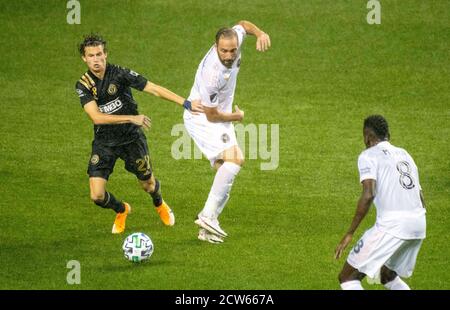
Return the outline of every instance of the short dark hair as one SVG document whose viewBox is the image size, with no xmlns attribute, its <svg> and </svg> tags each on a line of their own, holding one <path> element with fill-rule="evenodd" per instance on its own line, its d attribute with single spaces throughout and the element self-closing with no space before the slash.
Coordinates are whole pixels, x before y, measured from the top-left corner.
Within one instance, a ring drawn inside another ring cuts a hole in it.
<svg viewBox="0 0 450 310">
<path fill-rule="evenodd" d="M 221 28 L 220 28 L 216 34 L 215 40 L 216 44 L 218 44 L 220 39 L 223 38 L 229 39 L 234 37 L 234 38 L 238 39 L 237 33 L 236 33 L 234 29 L 225 27 Z"/>
<path fill-rule="evenodd" d="M 82 56 L 84 56 L 85 52 L 85 48 L 89 46 L 97 46 L 102 45 L 105 52 L 106 50 L 106 43 L 107 43 L 99 34 L 91 33 L 92 34 L 85 35 L 84 38 L 83 42 L 80 43 L 79 47 L 79 51 Z"/>
<path fill-rule="evenodd" d="M 379 115 L 371 115 L 364 120 L 364 128 L 366 128 L 371 129 L 378 138 L 382 140 L 385 140 L 390 138 L 389 127 L 387 121 L 383 116 Z"/>
</svg>

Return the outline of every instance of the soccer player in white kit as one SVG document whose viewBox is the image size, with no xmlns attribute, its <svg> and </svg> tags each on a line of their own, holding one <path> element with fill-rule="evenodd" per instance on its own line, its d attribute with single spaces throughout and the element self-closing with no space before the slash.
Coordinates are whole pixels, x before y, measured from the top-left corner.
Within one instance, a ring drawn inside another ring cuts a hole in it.
<svg viewBox="0 0 450 310">
<path fill-rule="evenodd" d="M 219 225 L 218 218 L 229 198 L 229 194 L 234 180 L 244 162 L 242 152 L 238 146 L 232 121 L 242 121 L 245 113 L 236 106 L 233 113 L 232 107 L 236 85 L 237 76 L 240 68 L 241 58 L 241 46 L 246 35 L 248 34 L 256 36 L 257 40 L 256 45 L 257 50 L 264 52 L 270 47 L 270 40 L 269 36 L 252 23 L 247 21 L 242 21 L 231 28 L 221 28 L 216 35 L 216 41 L 201 62 L 196 73 L 195 79 L 184 114 L 184 124 L 189 134 L 203 154 L 207 157 L 211 164 L 217 171 L 209 194 L 203 209 L 199 214 L 195 223 L 200 226 L 198 239 L 214 243 L 222 243 L 227 234 Z M 196 103 L 199 99 L 203 106 L 204 113 L 191 113 L 189 102 Z"/>
<path fill-rule="evenodd" d="M 334 258 L 338 259 L 351 241 L 355 231 L 367 213 L 372 202 L 376 205 L 377 214 L 375 226 L 367 230 L 351 251 L 338 278 L 342 289 L 347 290 L 362 290 L 361 281 L 366 275 L 371 278 L 375 278 L 379 272 L 381 282 L 387 289 L 396 290 L 410 290 L 409 286 L 398 276 L 406 278 L 412 275 L 420 248 L 426 232 L 425 205 L 420 184 L 417 166 L 408 152 L 389 143 L 390 134 L 387 121 L 381 115 L 372 115 L 365 119 L 363 129 L 364 139 L 367 149 L 360 154 L 358 161 L 358 167 L 363 190 L 357 206 L 356 213 L 349 229 L 337 247 Z"/>
</svg>

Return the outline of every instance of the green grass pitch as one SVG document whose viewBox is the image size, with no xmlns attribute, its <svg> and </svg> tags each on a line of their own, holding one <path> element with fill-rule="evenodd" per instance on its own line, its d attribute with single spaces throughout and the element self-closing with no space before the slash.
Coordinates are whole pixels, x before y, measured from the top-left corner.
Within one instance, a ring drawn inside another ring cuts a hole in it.
<svg viewBox="0 0 450 310">
<path fill-rule="evenodd" d="M 268 0 L 232 1 L 161 0 L 143 1 L 81 1 L 81 25 L 68 25 L 66 1 L 42 1 L 25 0 L 3 2 L 0 14 L 0 211 L 0 289 L 339 289 L 337 275 L 345 260 L 333 260 L 334 249 L 351 221 L 360 192 L 356 160 L 363 147 L 361 122 L 369 114 L 384 114 L 390 123 L 393 144 L 406 148 L 416 160 L 427 205 L 427 237 L 420 252 L 414 276 L 406 281 L 414 289 L 450 289 L 449 258 L 450 197 L 449 158 L 450 114 L 449 1 L 383 0 L 381 25 L 368 25 L 366 1 L 355 0 L 335 1 Z M 124 235 L 115 236 L 110 233 L 115 213 L 99 208 L 90 202 L 86 169 L 91 147 L 92 125 L 80 105 L 73 86 L 86 69 L 77 52 L 77 45 L 84 34 L 93 31 L 101 32 L 109 43 L 109 62 L 129 67 L 183 96 L 188 95 L 199 62 L 211 45 L 218 27 L 232 25 L 243 18 L 253 22 L 271 35 L 272 47 L 266 54 L 255 51 L 255 38 L 249 36 L 245 43 L 235 101 L 246 113 L 245 124 L 279 124 L 279 167 L 272 171 L 260 171 L 261 160 L 247 160 L 233 187 L 231 198 L 221 218 L 221 225 L 230 235 L 223 245 L 217 246 L 198 241 L 194 219 L 206 199 L 214 175 L 206 160 L 174 160 L 171 155 L 171 146 L 176 138 L 170 135 L 173 125 L 182 123 L 182 109 L 174 104 L 134 91 L 141 112 L 151 116 L 154 126 L 147 134 L 155 174 L 162 182 L 163 195 L 175 212 L 177 223 L 172 229 L 162 225 L 148 197 L 119 161 L 107 189 L 133 206 Z M 156 250 L 148 263 L 135 265 L 123 259 L 121 244 L 126 235 L 138 231 L 150 234 Z M 81 265 L 81 285 L 68 285 L 66 263 L 77 259 Z M 375 221 L 373 208 L 355 235 L 355 241 Z M 367 289 L 379 289 L 363 281 Z"/>
</svg>

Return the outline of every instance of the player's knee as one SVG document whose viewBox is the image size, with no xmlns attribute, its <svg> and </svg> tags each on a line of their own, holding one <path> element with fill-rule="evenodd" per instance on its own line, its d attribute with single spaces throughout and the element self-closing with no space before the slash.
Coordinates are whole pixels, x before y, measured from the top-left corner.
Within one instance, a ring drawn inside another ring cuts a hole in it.
<svg viewBox="0 0 450 310">
<path fill-rule="evenodd" d="M 244 163 L 245 163 L 245 159 L 241 157 L 238 158 L 237 157 L 235 163 L 240 166 L 243 167 Z"/>
<path fill-rule="evenodd" d="M 237 158 L 233 158 L 232 160 L 229 160 L 233 163 L 242 167 L 244 165 L 245 161 L 243 157 L 235 157 Z"/>
<path fill-rule="evenodd" d="M 141 183 L 143 190 L 148 193 L 152 193 L 156 190 L 155 189 L 156 184 L 154 179 L 152 178 L 151 178 L 146 182 Z"/>
</svg>

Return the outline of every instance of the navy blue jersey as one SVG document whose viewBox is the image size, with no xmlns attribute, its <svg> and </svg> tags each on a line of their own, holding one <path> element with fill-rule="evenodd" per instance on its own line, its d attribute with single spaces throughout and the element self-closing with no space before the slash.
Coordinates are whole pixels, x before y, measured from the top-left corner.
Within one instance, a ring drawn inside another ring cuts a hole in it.
<svg viewBox="0 0 450 310">
<path fill-rule="evenodd" d="M 101 81 L 92 72 L 88 71 L 84 74 L 76 84 L 76 91 L 79 97 L 82 106 L 92 101 L 96 101 L 101 113 L 120 115 L 138 115 L 138 109 L 137 104 L 134 99 L 130 87 L 142 91 L 145 87 L 147 83 L 147 79 L 135 72 L 126 68 L 111 64 L 107 64 L 104 77 Z M 137 126 L 131 123 L 124 124 L 102 125 L 94 125 L 94 139 L 97 143 L 108 146 L 116 146 L 129 143 L 137 139 L 142 133 L 141 129 Z"/>
</svg>

